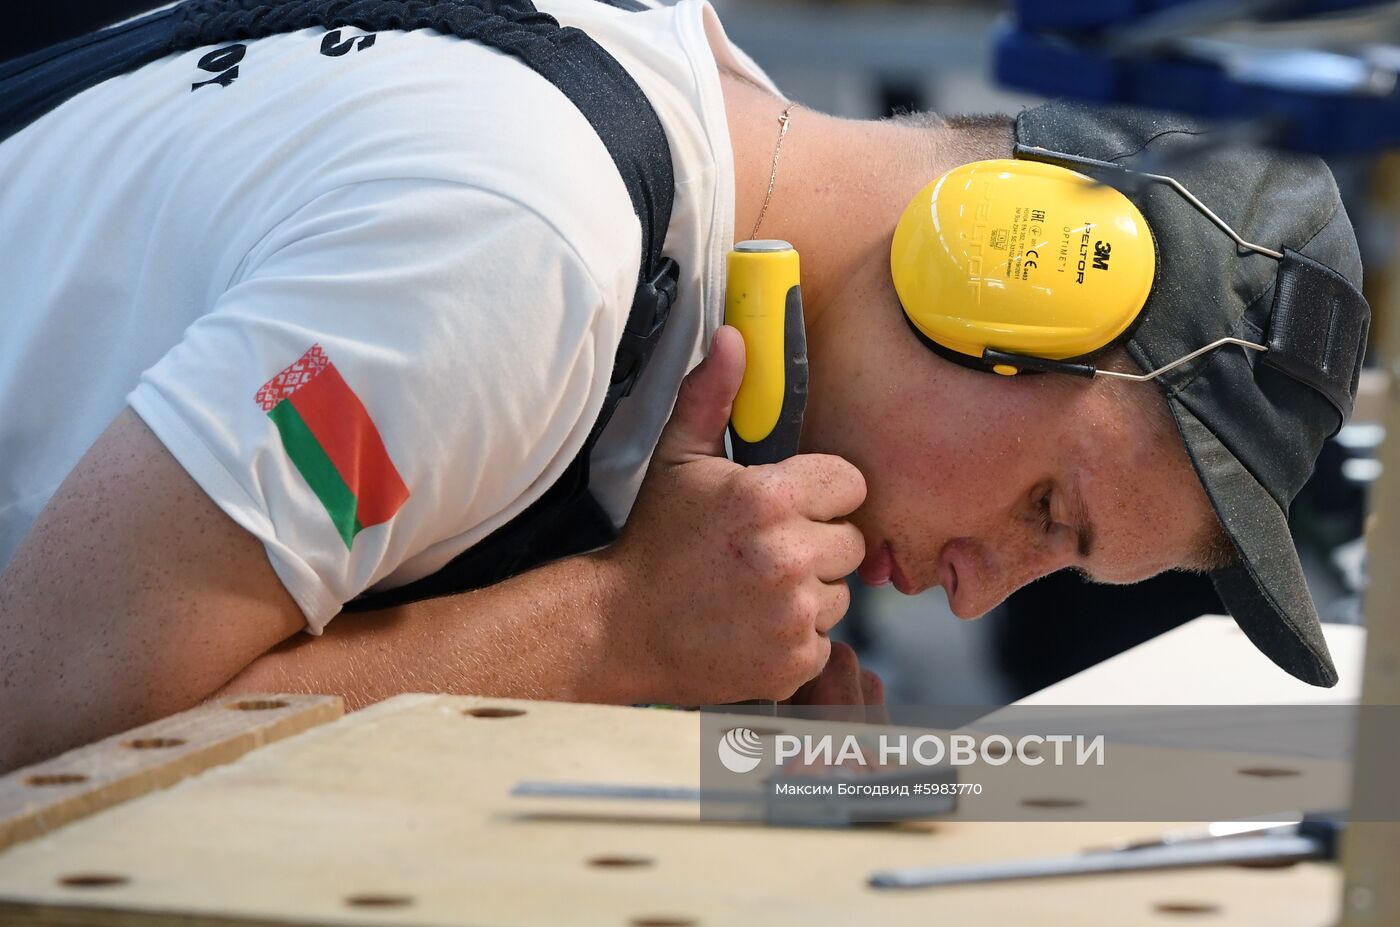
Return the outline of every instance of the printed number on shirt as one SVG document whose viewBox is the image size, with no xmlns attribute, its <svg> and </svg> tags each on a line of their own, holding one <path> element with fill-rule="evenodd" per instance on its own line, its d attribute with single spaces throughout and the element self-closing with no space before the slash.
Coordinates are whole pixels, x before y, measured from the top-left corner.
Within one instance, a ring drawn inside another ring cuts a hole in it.
<svg viewBox="0 0 1400 927">
<path fill-rule="evenodd" d="M 332 57 L 343 56 L 352 50 L 361 51 L 371 47 L 375 43 L 376 34 L 372 33 L 361 36 L 353 36 L 343 41 L 341 30 L 337 29 L 327 33 L 323 38 L 320 47 L 320 53 L 325 56 Z"/>
<path fill-rule="evenodd" d="M 238 43 L 209 52 L 200 59 L 198 66 L 201 70 L 214 73 L 215 77 L 191 85 L 191 91 L 213 84 L 226 87 L 237 79 L 239 71 L 238 63 L 243 59 L 247 49 L 246 45 Z"/>
<path fill-rule="evenodd" d="M 191 91 L 211 85 L 227 87 L 239 77 L 239 65 L 246 53 L 248 47 L 241 42 L 220 48 L 205 54 L 198 62 L 199 69 L 216 75 L 211 78 L 191 84 Z M 363 51 L 373 46 L 376 39 L 375 33 L 344 37 L 341 28 L 326 32 L 320 43 L 320 55 L 328 57 L 341 57 L 353 51 Z"/>
</svg>

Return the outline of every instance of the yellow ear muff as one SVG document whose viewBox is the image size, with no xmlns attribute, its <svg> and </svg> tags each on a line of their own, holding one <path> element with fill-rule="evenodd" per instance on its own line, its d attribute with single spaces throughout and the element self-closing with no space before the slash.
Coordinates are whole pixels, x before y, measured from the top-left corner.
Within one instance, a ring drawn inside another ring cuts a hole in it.
<svg viewBox="0 0 1400 927">
<path fill-rule="evenodd" d="M 1141 211 L 1119 191 L 1066 168 L 1040 162 L 1007 159 L 976 162 L 952 169 L 921 190 L 904 210 L 894 235 L 890 261 L 894 284 L 906 314 L 919 331 L 942 348 L 980 359 L 985 348 L 1056 360 L 1086 356 L 1106 347 L 1127 330 L 1144 305 L 1155 275 L 1155 245 Z"/>
</svg>

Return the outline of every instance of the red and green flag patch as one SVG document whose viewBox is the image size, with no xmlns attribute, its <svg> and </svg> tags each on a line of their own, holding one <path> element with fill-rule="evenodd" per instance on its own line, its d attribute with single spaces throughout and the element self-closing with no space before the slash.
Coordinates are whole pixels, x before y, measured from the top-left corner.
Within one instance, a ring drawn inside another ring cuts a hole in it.
<svg viewBox="0 0 1400 927">
<path fill-rule="evenodd" d="M 410 494 L 386 450 L 379 432 L 356 393 L 351 389 L 319 344 L 315 344 L 300 358 L 260 387 L 255 400 L 277 427 L 288 456 L 320 500 L 348 549 L 360 530 L 390 520 Z"/>
</svg>

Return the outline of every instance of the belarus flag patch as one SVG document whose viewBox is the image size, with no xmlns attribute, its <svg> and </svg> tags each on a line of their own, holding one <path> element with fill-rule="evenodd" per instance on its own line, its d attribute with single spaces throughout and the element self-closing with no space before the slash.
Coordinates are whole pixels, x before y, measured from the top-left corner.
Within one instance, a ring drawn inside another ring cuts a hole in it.
<svg viewBox="0 0 1400 927">
<path fill-rule="evenodd" d="M 263 385 L 256 394 L 256 402 L 276 425 L 288 456 L 320 500 L 348 549 L 360 530 L 390 520 L 410 494 L 387 452 L 377 428 L 355 392 L 350 388 L 319 344 L 314 345 L 302 356 Z"/>
</svg>

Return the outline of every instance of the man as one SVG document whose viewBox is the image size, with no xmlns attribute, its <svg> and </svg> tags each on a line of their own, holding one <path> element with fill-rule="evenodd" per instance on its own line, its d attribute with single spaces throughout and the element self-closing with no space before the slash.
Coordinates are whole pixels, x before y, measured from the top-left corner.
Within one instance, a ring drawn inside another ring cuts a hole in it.
<svg viewBox="0 0 1400 927">
<path fill-rule="evenodd" d="M 924 346 L 901 314 L 888 263 L 894 222 L 915 193 L 952 166 L 1009 155 L 1019 133 L 1110 159 L 1185 139 L 1193 129 L 1055 107 L 1009 119 L 848 121 L 789 106 L 698 0 L 635 14 L 585 0 L 545 0 L 539 8 L 586 31 L 628 69 L 658 112 L 671 148 L 677 197 L 665 250 L 682 265 L 681 296 L 649 367 L 593 449 L 591 490 L 622 534 L 615 544 L 537 566 L 476 591 L 336 617 L 347 601 L 426 577 L 527 509 L 561 476 L 596 420 L 638 271 L 637 220 L 597 135 L 551 86 L 500 53 L 429 32 L 302 31 L 227 49 L 175 55 L 87 91 L 0 145 L 9 335 L 1 348 L 0 471 L 0 646 L 5 666 L 0 765 L 13 765 L 193 704 L 217 691 L 294 690 L 341 692 L 356 706 L 402 691 L 455 691 L 608 702 L 712 703 L 802 694 L 814 702 L 879 701 L 880 684 L 826 637 L 848 606 L 847 574 L 912 593 L 941 584 L 958 616 L 975 617 L 1033 578 L 1068 567 L 1108 582 L 1132 582 L 1175 567 L 1240 572 L 1241 530 L 1277 541 L 1278 517 L 1224 530 L 1204 489 L 1158 386 L 1043 376 L 996 377 L 949 362 Z M 745 470 L 723 459 L 723 430 L 745 364 L 742 340 L 722 323 L 725 253 L 749 234 L 790 240 L 801 254 L 812 385 L 799 457 Z M 1239 179 L 1218 158 L 1204 169 L 1218 211 L 1358 276 L 1354 240 L 1325 167 L 1255 155 Z M 1180 261 L 1224 299 L 1192 310 L 1234 326 L 1274 272 L 1240 257 L 1203 221 L 1193 226 L 1151 192 L 1164 281 Z M 1245 626 L 1258 642 L 1278 623 L 1286 640 L 1261 647 L 1289 670 L 1328 683 L 1330 668 L 1311 608 L 1292 601 Z M 364 470 L 338 484 L 325 475 L 340 440 L 353 443 Z M 1124 369 L 1161 362 L 1135 343 L 1110 355 Z M 1314 412 L 1307 399 L 1285 400 L 1299 422 Z M 1159 314 L 1181 294 L 1158 284 Z"/>
</svg>

